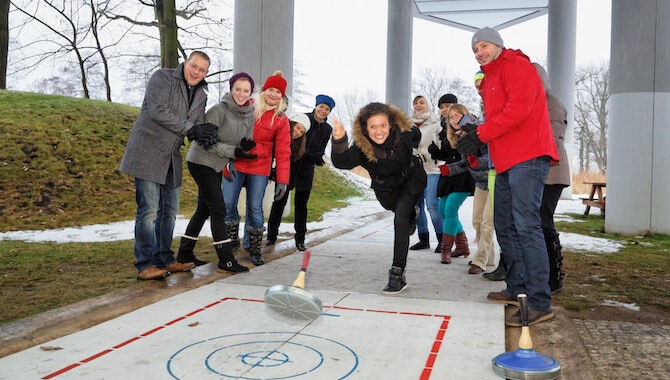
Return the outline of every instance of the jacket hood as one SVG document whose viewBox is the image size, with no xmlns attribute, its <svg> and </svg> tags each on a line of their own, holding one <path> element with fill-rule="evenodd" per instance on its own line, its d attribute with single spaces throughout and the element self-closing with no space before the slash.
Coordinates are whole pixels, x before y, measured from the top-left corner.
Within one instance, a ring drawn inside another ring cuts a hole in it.
<svg viewBox="0 0 670 380">
<path fill-rule="evenodd" d="M 533 63 L 534 68 L 535 67 L 538 74 L 540 78 L 545 91 L 547 94 L 551 92 L 551 87 L 547 73 L 543 66 L 537 63 Z"/>
<path fill-rule="evenodd" d="M 366 126 L 362 125 L 358 116 L 357 116 L 354 122 L 352 130 L 352 136 L 354 144 L 357 145 L 369 161 L 375 162 L 379 161 L 374 152 L 376 144 L 374 144 L 367 133 Z M 391 130 L 389 134 L 389 138 L 394 138 L 394 136 L 400 136 L 401 133 L 411 131 L 413 124 L 408 116 L 398 108 L 392 105 L 389 105 L 390 111 L 390 116 Z"/>
</svg>

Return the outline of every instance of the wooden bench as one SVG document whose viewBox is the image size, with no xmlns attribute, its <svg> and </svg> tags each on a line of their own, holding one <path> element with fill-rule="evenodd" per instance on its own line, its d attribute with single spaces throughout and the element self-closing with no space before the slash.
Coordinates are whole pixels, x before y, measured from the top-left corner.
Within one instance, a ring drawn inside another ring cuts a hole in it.
<svg viewBox="0 0 670 380">
<path fill-rule="evenodd" d="M 601 209 L 601 215 L 604 219 L 605 215 L 606 205 L 606 194 L 604 197 L 602 189 L 606 187 L 606 182 L 597 182 L 585 181 L 584 184 L 591 184 L 591 190 L 588 198 L 581 198 L 583 203 L 586 207 L 584 215 L 589 215 L 591 207 L 595 207 Z"/>
</svg>

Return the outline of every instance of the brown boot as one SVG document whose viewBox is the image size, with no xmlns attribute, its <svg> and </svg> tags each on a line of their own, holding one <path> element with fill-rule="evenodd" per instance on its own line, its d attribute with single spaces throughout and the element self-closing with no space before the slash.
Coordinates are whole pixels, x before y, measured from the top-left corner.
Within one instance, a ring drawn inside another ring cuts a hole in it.
<svg viewBox="0 0 670 380">
<path fill-rule="evenodd" d="M 443 234 L 442 238 L 441 253 L 441 264 L 451 264 L 451 250 L 454 243 L 456 237 L 452 235 Z"/>
<path fill-rule="evenodd" d="M 464 230 L 456 235 L 455 242 L 456 247 L 450 256 L 454 257 L 458 257 L 462 256 L 465 258 L 469 257 L 470 252 L 468 244 L 468 240 Z"/>
</svg>

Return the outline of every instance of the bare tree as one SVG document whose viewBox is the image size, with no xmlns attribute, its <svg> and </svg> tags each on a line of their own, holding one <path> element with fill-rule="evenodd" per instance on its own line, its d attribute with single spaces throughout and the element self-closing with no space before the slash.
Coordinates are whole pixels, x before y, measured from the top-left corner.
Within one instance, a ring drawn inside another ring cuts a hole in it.
<svg viewBox="0 0 670 380">
<path fill-rule="evenodd" d="M 459 77 L 455 77 L 451 76 L 446 68 L 422 68 L 419 72 L 418 77 L 412 81 L 412 91 L 414 95 L 423 95 L 430 103 L 434 112 L 437 112 L 437 103 L 442 95 L 447 93 L 451 93 L 457 96 L 459 103 L 465 105 L 473 114 L 477 114 L 479 109 L 479 97 L 474 86 L 474 81 L 468 82 Z"/>
<path fill-rule="evenodd" d="M 365 93 L 361 93 L 355 90 L 355 91 L 343 94 L 337 108 L 336 117 L 338 117 L 345 128 L 349 132 L 355 118 L 362 107 L 371 102 L 380 101 L 380 97 L 371 90 L 367 90 Z"/>
<path fill-rule="evenodd" d="M 609 91 L 609 66 L 607 62 L 601 63 L 578 68 L 576 75 L 576 88 L 575 119 L 577 124 L 574 133 L 578 146 L 579 172 L 587 172 L 591 170 L 591 165 L 595 164 L 599 172 L 606 173 L 607 167 L 607 138 Z"/>
</svg>

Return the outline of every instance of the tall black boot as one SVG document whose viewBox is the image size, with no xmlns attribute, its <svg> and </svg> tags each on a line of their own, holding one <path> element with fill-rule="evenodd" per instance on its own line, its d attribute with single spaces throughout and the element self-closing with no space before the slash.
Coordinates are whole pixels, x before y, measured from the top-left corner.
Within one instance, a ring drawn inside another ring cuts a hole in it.
<svg viewBox="0 0 670 380">
<path fill-rule="evenodd" d="M 418 242 L 410 247 L 409 246 L 409 250 L 420 250 L 430 248 L 429 239 L 429 233 L 420 233 L 418 234 L 419 238 L 419 242 Z"/>
<path fill-rule="evenodd" d="M 393 265 L 389 271 L 389 280 L 387 286 L 383 289 L 383 293 L 388 294 L 395 294 L 399 293 L 404 290 L 407 286 L 405 279 L 404 269 Z"/>
<path fill-rule="evenodd" d="M 261 252 L 261 245 L 265 229 L 264 227 L 256 228 L 250 227 L 246 227 L 249 234 L 249 238 L 250 242 L 249 251 L 252 263 L 257 266 L 263 265 L 265 263 L 262 257 Z"/>
<path fill-rule="evenodd" d="M 552 293 L 559 291 L 563 288 L 563 279 L 565 274 L 562 270 L 562 247 L 558 235 L 553 238 L 545 238 L 549 261 L 550 275 L 548 283 Z"/>
<path fill-rule="evenodd" d="M 239 232 L 239 220 L 235 221 L 226 221 L 225 223 L 228 237 L 231 239 L 232 245 L 233 250 L 238 248 L 240 247 Z"/>
<path fill-rule="evenodd" d="M 442 249 L 441 249 L 442 247 L 443 233 L 437 233 L 437 239 L 438 243 L 436 248 L 434 252 L 437 253 L 441 253 Z"/>
<path fill-rule="evenodd" d="M 495 281 L 502 281 L 504 280 L 506 276 L 507 270 L 506 264 L 503 257 L 501 253 L 498 267 L 492 272 L 484 273 L 483 276 L 484 277 L 490 280 Z"/>
<path fill-rule="evenodd" d="M 192 237 L 187 235 L 183 235 L 180 241 L 180 244 L 176 259 L 176 261 L 180 263 L 184 263 L 193 262 L 195 266 L 199 266 L 207 264 L 207 262 L 200 260 L 196 258 L 193 252 L 198 239 L 197 237 Z"/>
<path fill-rule="evenodd" d="M 214 246 L 216 250 L 219 261 L 217 267 L 217 271 L 221 273 L 224 271 L 234 273 L 247 272 L 250 270 L 245 266 L 240 265 L 236 260 L 234 256 L 232 247 L 232 243 L 229 242 L 225 243 L 215 243 Z"/>
</svg>

